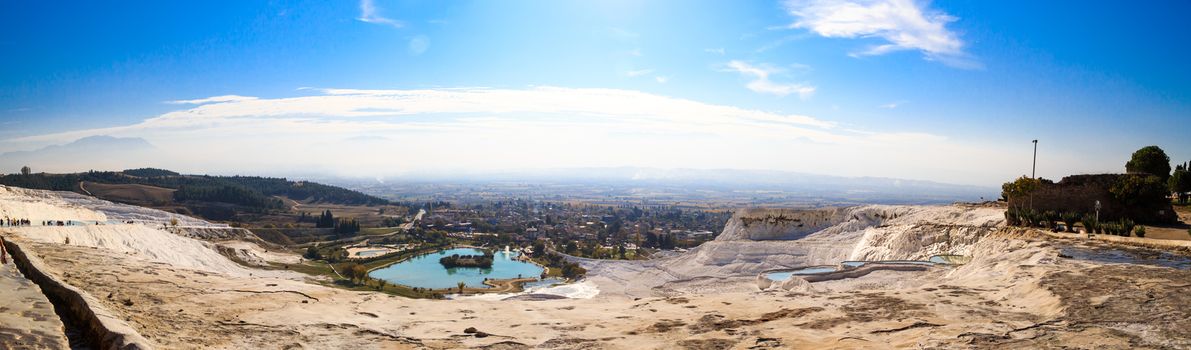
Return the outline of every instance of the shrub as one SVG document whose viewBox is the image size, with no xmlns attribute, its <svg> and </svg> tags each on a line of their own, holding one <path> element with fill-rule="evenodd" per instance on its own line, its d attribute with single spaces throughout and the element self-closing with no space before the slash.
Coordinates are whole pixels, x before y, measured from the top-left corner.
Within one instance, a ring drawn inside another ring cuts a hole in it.
<svg viewBox="0 0 1191 350">
<path fill-rule="evenodd" d="M 1090 234 L 1095 233 L 1098 228 L 1098 223 L 1094 217 L 1090 215 L 1085 215 L 1081 220 L 1086 232 Z"/>
<path fill-rule="evenodd" d="M 1134 229 L 1135 224 L 1132 220 L 1128 219 L 1121 219 L 1121 227 L 1120 236 L 1130 236 Z"/>
<path fill-rule="evenodd" d="M 1006 222 L 1008 226 L 1020 226 L 1021 222 L 1019 218 L 1018 210 L 1013 208 L 1009 208 L 1005 213 Z"/>
<path fill-rule="evenodd" d="M 1042 220 L 1044 224 L 1043 228 L 1050 229 L 1056 228 L 1055 222 L 1059 220 L 1060 216 L 1056 211 L 1049 210 L 1043 213 Z"/>
<path fill-rule="evenodd" d="M 1074 224 L 1078 221 L 1080 216 L 1074 212 L 1065 212 L 1061 214 L 1061 218 L 1065 226 L 1067 232 L 1074 232 Z"/>
<path fill-rule="evenodd" d="M 1119 235 L 1120 227 L 1120 223 L 1111 222 L 1109 223 L 1104 223 L 1101 227 L 1105 234 L 1114 235 Z"/>
<path fill-rule="evenodd" d="M 1144 238 L 1146 233 L 1145 231 L 1146 231 L 1144 226 L 1138 226 L 1134 232 L 1135 235 L 1140 238 Z"/>
</svg>

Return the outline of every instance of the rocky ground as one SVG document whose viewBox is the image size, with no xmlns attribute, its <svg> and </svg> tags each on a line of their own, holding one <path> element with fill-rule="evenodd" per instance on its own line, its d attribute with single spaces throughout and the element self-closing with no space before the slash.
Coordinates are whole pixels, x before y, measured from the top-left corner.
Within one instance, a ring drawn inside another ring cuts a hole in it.
<svg viewBox="0 0 1191 350">
<path fill-rule="evenodd" d="M 53 306 L 38 286 L 24 277 L 12 261 L 8 260 L 6 264 L 0 264 L 0 294 L 0 321 L 0 349 L 61 349 L 68 345 L 63 323 L 55 313 Z"/>
<path fill-rule="evenodd" d="M 900 207 L 898 218 L 879 218 L 895 208 L 869 207 L 861 209 L 876 216 L 871 225 L 855 223 L 870 219 L 838 215 L 856 229 L 804 234 L 794 240 L 815 236 L 827 249 L 809 249 L 774 260 L 756 260 L 749 254 L 730 256 L 731 250 L 766 243 L 738 235 L 715 250 L 640 264 L 598 264 L 585 283 L 600 288 L 600 293 L 589 299 L 519 297 L 508 300 L 469 298 L 454 300 L 416 300 L 376 293 L 348 291 L 315 284 L 293 275 L 241 267 L 234 271 L 214 262 L 188 260 L 146 248 L 112 249 L 97 241 L 75 240 L 65 245 L 66 236 L 103 234 L 76 228 L 44 240 L 44 230 L 8 229 L 2 233 L 41 257 L 53 275 L 88 292 L 159 348 L 310 348 L 667 349 L 856 348 L 1190 348 L 1191 270 L 1068 258 L 1062 251 L 1073 246 L 1103 249 L 1106 244 L 1001 228 L 983 208 L 953 207 Z M 932 254 L 959 250 L 973 259 L 959 267 L 933 267 L 924 271 L 878 271 L 863 277 L 758 290 L 754 274 L 759 270 L 801 263 L 798 259 L 845 260 L 856 254 L 898 259 L 898 254 Z M 172 233 L 153 229 L 120 237 L 120 246 L 141 244 L 138 237 Z M 1147 249 L 1111 247 L 1138 251 L 1132 255 L 1180 259 Z M 164 242 L 182 249 L 199 249 L 170 239 L 146 237 L 147 242 Z M 780 239 L 781 233 L 770 230 L 765 239 Z M 698 276 L 699 264 L 705 265 L 706 276 Z M 846 242 L 829 243 L 832 234 Z"/>
</svg>

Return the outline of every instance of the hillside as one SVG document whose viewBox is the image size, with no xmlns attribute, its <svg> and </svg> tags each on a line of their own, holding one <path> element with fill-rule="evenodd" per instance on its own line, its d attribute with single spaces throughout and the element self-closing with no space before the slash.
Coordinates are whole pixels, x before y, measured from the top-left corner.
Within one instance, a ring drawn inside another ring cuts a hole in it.
<svg viewBox="0 0 1191 350">
<path fill-rule="evenodd" d="M 196 214 L 212 219 L 230 219 L 240 213 L 264 213 L 290 210 L 279 197 L 286 198 L 305 203 L 369 206 L 392 204 L 387 200 L 339 187 L 304 181 L 293 181 L 283 178 L 239 176 L 186 175 L 160 169 L 143 168 L 114 172 L 110 171 L 60 174 L 39 173 L 35 174 L 13 174 L 0 176 L 0 184 L 25 188 L 75 192 L 117 202 L 155 207 Z"/>
</svg>

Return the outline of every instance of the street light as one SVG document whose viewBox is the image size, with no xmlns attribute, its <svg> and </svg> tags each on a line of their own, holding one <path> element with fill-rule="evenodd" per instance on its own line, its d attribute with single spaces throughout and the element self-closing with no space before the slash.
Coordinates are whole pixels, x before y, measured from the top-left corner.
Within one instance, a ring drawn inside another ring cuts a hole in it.
<svg viewBox="0 0 1191 350">
<path fill-rule="evenodd" d="M 1037 146 L 1038 140 L 1036 139 L 1032 141 L 1034 145 L 1034 153 L 1032 171 L 1032 178 L 1036 178 L 1036 164 L 1037 150 Z"/>
</svg>

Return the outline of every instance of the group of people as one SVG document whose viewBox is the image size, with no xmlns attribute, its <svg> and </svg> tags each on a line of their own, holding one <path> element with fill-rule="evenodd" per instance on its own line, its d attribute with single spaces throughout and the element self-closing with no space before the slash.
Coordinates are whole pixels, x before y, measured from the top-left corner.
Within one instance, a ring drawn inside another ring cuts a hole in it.
<svg viewBox="0 0 1191 350">
<path fill-rule="evenodd" d="M 68 221 L 70 220 L 65 221 L 57 220 L 59 221 L 49 220 L 47 221 L 43 221 L 42 225 L 45 226 L 70 226 L 74 225 L 73 221 Z"/>
<path fill-rule="evenodd" d="M 4 227 L 5 226 L 30 226 L 32 223 L 29 219 L 21 219 L 11 218 L 5 217 L 2 223 Z"/>
<path fill-rule="evenodd" d="M 7 217 L 0 221 L 0 226 L 7 227 L 32 226 L 33 222 L 28 219 L 11 218 Z M 41 222 L 41 226 L 72 226 L 76 225 L 76 221 L 66 220 L 46 220 Z M 100 225 L 100 222 L 96 221 L 96 225 Z"/>
</svg>

